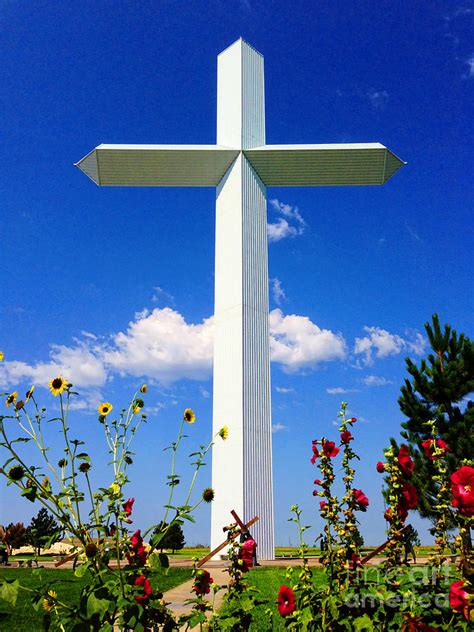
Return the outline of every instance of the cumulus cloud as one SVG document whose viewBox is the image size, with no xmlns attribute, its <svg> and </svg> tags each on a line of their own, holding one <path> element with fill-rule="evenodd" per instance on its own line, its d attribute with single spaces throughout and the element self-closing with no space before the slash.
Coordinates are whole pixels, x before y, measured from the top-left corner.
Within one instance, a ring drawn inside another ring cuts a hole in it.
<svg viewBox="0 0 474 632">
<path fill-rule="evenodd" d="M 311 368 L 321 362 L 342 359 L 346 358 L 346 346 L 345 341 L 341 334 L 337 334 L 327 329 L 321 329 L 307 317 L 295 315 L 286 315 L 278 308 L 270 312 L 270 330 L 271 334 L 270 343 L 271 359 L 275 362 L 280 363 L 285 371 L 291 372 L 306 368 Z"/>
<path fill-rule="evenodd" d="M 272 425 L 272 433 L 275 433 L 287 430 L 287 426 L 281 423 L 276 423 Z"/>
<path fill-rule="evenodd" d="M 19 361 L 5 361 L 0 364 L 0 387 L 7 387 L 25 380 L 45 388 L 54 376 L 63 375 L 77 387 L 90 389 L 90 402 L 100 399 L 100 388 L 115 374 L 146 379 L 154 379 L 163 384 L 171 383 L 181 379 L 204 380 L 209 378 L 212 370 L 214 331 L 214 317 L 207 318 L 198 324 L 188 323 L 181 314 L 172 308 L 166 307 L 137 313 L 126 329 L 105 339 L 100 339 L 86 331 L 83 340 L 75 340 L 73 346 L 51 344 L 49 361 L 32 364 Z M 292 372 L 313 367 L 321 362 L 342 359 L 346 356 L 345 342 L 342 336 L 327 329 L 321 329 L 307 317 L 294 315 L 285 316 L 279 308 L 270 312 L 270 345 L 272 361 L 279 363 L 287 371 Z M 203 398 L 208 395 L 208 391 L 202 391 Z M 78 401 L 76 407 L 86 407 Z"/>
<path fill-rule="evenodd" d="M 363 355 L 365 365 L 372 365 L 374 356 L 378 358 L 383 358 L 392 355 L 396 355 L 402 352 L 410 352 L 419 355 L 423 353 L 426 342 L 422 335 L 418 332 L 413 332 L 411 340 L 403 338 L 401 336 L 393 334 L 381 328 L 365 326 L 364 331 L 368 334 L 361 338 L 355 338 L 354 354 L 359 355 Z"/>
<path fill-rule="evenodd" d="M 123 375 L 146 376 L 167 383 L 183 378 L 196 379 L 204 379 L 210 376 L 212 364 L 214 330 L 213 317 L 206 319 L 200 324 L 188 324 L 183 316 L 169 307 L 161 309 L 157 308 L 150 312 L 146 310 L 136 315 L 136 319 L 130 322 L 126 332 L 120 332 L 113 336 L 113 344 L 103 354 L 104 361 L 107 366 Z"/>
<path fill-rule="evenodd" d="M 362 379 L 362 381 L 366 386 L 373 387 L 379 387 L 394 383 L 392 381 L 385 378 L 386 377 L 372 375 L 368 375 Z"/>
<path fill-rule="evenodd" d="M 173 296 L 161 287 L 157 286 L 153 288 L 152 299 L 151 297 L 152 302 L 157 304 L 174 305 L 175 300 Z"/>
<path fill-rule="evenodd" d="M 107 372 L 101 359 L 99 350 L 85 342 L 76 342 L 75 346 L 69 347 L 62 345 L 51 345 L 50 356 L 50 361 L 30 365 L 24 362 L 16 361 L 8 361 L 0 364 L 0 384 L 14 384 L 22 380 L 29 380 L 35 384 L 47 387 L 50 380 L 57 375 L 62 375 L 71 381 L 75 386 L 84 387 L 100 387 L 106 382 Z"/>
<path fill-rule="evenodd" d="M 281 282 L 278 278 L 274 278 L 270 280 L 270 282 L 272 295 L 273 299 L 277 305 L 280 305 L 282 301 L 286 300 L 286 295 L 281 283 Z"/>
<path fill-rule="evenodd" d="M 473 78 L 474 76 L 474 55 L 473 53 L 465 62 L 468 67 L 468 72 L 467 77 L 469 78 Z"/>
<path fill-rule="evenodd" d="M 270 199 L 270 208 L 277 213 L 284 216 L 278 218 L 276 222 L 272 223 L 268 223 L 267 228 L 268 237 L 270 242 L 275 242 L 288 237 L 294 237 L 303 234 L 306 224 L 298 208 L 289 204 L 281 202 L 277 199 Z"/>
</svg>

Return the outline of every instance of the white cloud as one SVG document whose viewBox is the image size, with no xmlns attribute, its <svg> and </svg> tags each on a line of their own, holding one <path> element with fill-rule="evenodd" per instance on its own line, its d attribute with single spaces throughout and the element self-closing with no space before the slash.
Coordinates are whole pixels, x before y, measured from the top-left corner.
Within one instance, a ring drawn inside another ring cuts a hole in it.
<svg viewBox="0 0 474 632">
<path fill-rule="evenodd" d="M 276 423 L 272 425 L 272 433 L 275 433 L 287 430 L 287 426 L 281 423 Z"/>
<path fill-rule="evenodd" d="M 392 381 L 385 378 L 381 376 L 369 375 L 362 379 L 362 381 L 366 386 L 373 387 L 379 387 L 394 383 Z"/>
<path fill-rule="evenodd" d="M 370 102 L 375 109 L 383 109 L 387 103 L 389 99 L 389 93 L 385 90 L 379 90 L 371 89 L 367 92 L 367 96 Z"/>
<path fill-rule="evenodd" d="M 167 307 L 162 309 L 157 308 L 150 312 L 146 310 L 136 315 L 136 320 L 130 322 L 126 332 L 120 332 L 113 336 L 113 344 L 103 355 L 105 364 L 122 375 L 145 376 L 167 383 L 183 378 L 196 379 L 203 379 L 210 376 L 212 364 L 214 328 L 213 317 L 206 319 L 200 324 L 188 324 L 180 313 Z"/>
<path fill-rule="evenodd" d="M 341 334 L 336 334 L 327 329 L 321 329 L 307 317 L 294 315 L 285 316 L 279 308 L 270 311 L 270 348 L 272 360 L 283 365 L 284 370 L 291 372 L 306 368 L 311 368 L 320 362 L 340 359 L 344 359 L 346 355 L 346 344 Z"/>
<path fill-rule="evenodd" d="M 349 389 L 341 387 L 329 387 L 331 388 L 326 388 L 326 392 L 329 394 L 333 395 L 340 394 L 345 394 L 350 393 L 359 392 L 359 389 Z"/>
<path fill-rule="evenodd" d="M 267 233 L 269 242 L 276 242 L 290 236 L 293 237 L 299 234 L 298 229 L 292 226 L 283 218 L 279 218 L 276 223 L 268 223 L 267 228 Z"/>
<path fill-rule="evenodd" d="M 378 358 L 382 358 L 403 352 L 411 352 L 418 355 L 423 353 L 425 346 L 425 340 L 419 332 L 413 332 L 411 340 L 405 339 L 398 335 L 393 334 L 381 328 L 365 326 L 364 330 L 368 335 L 364 337 L 355 339 L 354 354 L 362 354 L 365 356 L 364 361 L 366 365 L 373 365 L 373 353 Z"/>
<path fill-rule="evenodd" d="M 282 301 L 286 300 L 286 295 L 281 283 L 281 282 L 278 278 L 274 278 L 270 280 L 271 288 L 273 299 L 277 305 L 280 305 Z"/>
<path fill-rule="evenodd" d="M 86 342 L 79 342 L 71 348 L 63 345 L 51 345 L 50 362 L 42 362 L 32 365 L 23 362 L 15 361 L 5 362 L 0 365 L 0 384 L 14 384 L 22 380 L 29 380 L 35 384 L 46 387 L 51 379 L 58 375 L 62 375 L 78 387 L 99 387 L 105 384 L 107 377 L 107 373 L 103 363 L 94 348 L 89 346 Z"/>
<path fill-rule="evenodd" d="M 284 394 L 288 394 L 293 393 L 296 391 L 292 388 L 282 387 L 276 386 L 275 389 L 278 393 Z"/>
<path fill-rule="evenodd" d="M 157 304 L 161 303 L 165 305 L 174 305 L 175 300 L 173 296 L 162 288 L 158 286 L 153 287 L 152 302 Z"/>
<path fill-rule="evenodd" d="M 268 223 L 267 228 L 268 237 L 270 242 L 275 242 L 288 237 L 294 237 L 303 234 L 306 226 L 306 223 L 297 207 L 281 202 L 277 199 L 270 199 L 271 208 L 276 212 L 284 216 L 277 219 L 276 223 Z"/>
<path fill-rule="evenodd" d="M 51 344 L 50 361 L 33 364 L 19 361 L 5 361 L 0 364 L 0 388 L 26 381 L 46 388 L 50 380 L 57 375 L 62 375 L 80 389 L 90 389 L 88 402 L 95 405 L 100 396 L 100 390 L 114 374 L 158 381 L 163 384 L 174 382 L 181 379 L 206 380 L 211 375 L 213 354 L 214 328 L 214 318 L 210 317 L 197 324 L 188 323 L 180 313 L 170 307 L 139 311 L 124 331 L 116 333 L 104 340 L 86 332 L 85 340 L 75 340 L 72 346 Z M 346 346 L 343 337 L 327 329 L 321 329 L 307 317 L 294 315 L 285 316 L 279 308 L 269 313 L 271 360 L 278 363 L 288 372 L 311 368 L 321 362 L 342 359 L 346 356 Z M 77 399 L 76 408 L 86 407 Z M 203 388 L 201 396 L 206 397 L 210 394 Z"/>
</svg>

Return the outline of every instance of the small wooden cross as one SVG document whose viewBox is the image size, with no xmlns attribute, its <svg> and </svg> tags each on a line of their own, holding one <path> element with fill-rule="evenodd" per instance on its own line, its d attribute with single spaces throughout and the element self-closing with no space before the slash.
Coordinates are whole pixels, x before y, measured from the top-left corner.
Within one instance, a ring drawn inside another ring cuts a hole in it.
<svg viewBox="0 0 474 632">
<path fill-rule="evenodd" d="M 360 559 L 360 564 L 363 565 L 365 564 L 371 559 L 383 551 L 393 540 L 387 540 L 386 542 L 381 545 L 361 560 Z M 400 531 L 400 535 L 406 532 L 413 527 L 410 526 L 412 525 L 407 525 Z"/>
<path fill-rule="evenodd" d="M 238 536 L 243 533 L 248 532 L 248 528 L 260 519 L 256 516 L 246 523 L 243 522 L 235 511 L 236 510 L 232 510 L 231 514 L 239 528 L 233 533 L 229 535 L 226 541 L 222 543 L 203 558 L 197 563 L 197 567 L 201 567 L 216 554 L 224 548 Z"/>
</svg>

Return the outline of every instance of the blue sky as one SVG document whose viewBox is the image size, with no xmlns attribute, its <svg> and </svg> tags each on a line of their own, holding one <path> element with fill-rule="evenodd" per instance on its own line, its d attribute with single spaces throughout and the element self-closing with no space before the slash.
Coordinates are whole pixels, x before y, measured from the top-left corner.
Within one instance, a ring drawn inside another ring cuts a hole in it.
<svg viewBox="0 0 474 632">
<path fill-rule="evenodd" d="M 119 408 L 144 380 L 149 384 L 149 422 L 139 437 L 130 493 L 136 497 L 136 525 L 160 520 L 169 456 L 161 450 L 171 439 L 186 405 L 198 412 L 183 454 L 210 436 L 215 191 L 210 189 L 97 188 L 72 165 L 99 143 L 215 143 L 216 55 L 241 35 L 265 56 L 267 143 L 382 142 L 408 163 L 385 187 L 271 188 L 268 192 L 270 303 L 272 330 L 284 335 L 284 347 L 273 351 L 272 387 L 276 543 L 296 543 L 296 533 L 287 521 L 290 505 L 298 501 L 315 535 L 322 528 L 312 493 L 311 438 L 334 435 L 339 401 L 348 400 L 351 413 L 360 418 L 356 445 L 362 457 L 358 481 L 372 502 L 361 522 L 366 541 L 375 544 L 383 540 L 381 481 L 374 468 L 390 435 L 397 436 L 403 417 L 396 405 L 407 355 L 420 359 L 424 351 L 423 324 L 435 313 L 472 337 L 472 157 L 472 99 L 474 83 L 473 2 L 268 2 L 251 0 L 180 3 L 143 1 L 62 3 L 0 1 L 2 76 L 2 119 L 0 348 L 6 355 L 0 369 L 0 389 L 23 391 L 35 382 L 42 404 L 55 406 L 44 385 L 61 370 L 81 391 L 70 424 L 91 442 L 96 483 L 107 483 L 103 445 L 94 410 L 105 399 Z M 28 519 L 38 510 L 1 483 L 0 523 Z M 209 542 L 209 513 L 206 508 L 186 534 L 189 543 Z M 160 340 L 162 355 L 157 359 L 150 351 L 151 340 Z M 50 434 L 52 449 L 60 449 L 57 435 Z M 210 483 L 209 470 L 201 478 L 202 487 Z"/>
</svg>

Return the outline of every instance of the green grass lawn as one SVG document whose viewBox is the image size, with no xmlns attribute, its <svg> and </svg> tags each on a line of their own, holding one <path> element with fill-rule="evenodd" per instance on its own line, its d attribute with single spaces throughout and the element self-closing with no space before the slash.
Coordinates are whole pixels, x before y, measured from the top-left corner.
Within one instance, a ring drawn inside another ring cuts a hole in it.
<svg viewBox="0 0 474 632">
<path fill-rule="evenodd" d="M 41 576 L 32 573 L 32 569 L 0 569 L 0 581 L 7 579 L 12 580 L 18 579 L 22 585 L 32 589 L 50 581 L 59 581 L 53 588 L 58 594 L 58 598 L 67 603 L 72 603 L 78 599 L 81 588 L 87 582 L 87 578 L 78 579 L 74 575 L 72 570 L 66 569 L 42 569 Z M 32 606 L 29 593 L 25 591 L 20 591 L 15 608 L 0 599 L 0 630 L 11 632 L 39 632 L 42 628 L 43 611 L 37 611 Z M 151 582 L 155 591 L 166 591 L 186 581 L 191 578 L 191 569 L 170 568 L 166 571 L 154 571 L 151 577 Z"/>
<path fill-rule="evenodd" d="M 247 577 L 251 585 L 255 586 L 260 592 L 261 596 L 270 603 L 273 614 L 273 627 L 269 627 L 269 621 L 265 611 L 268 606 L 258 606 L 253 612 L 254 620 L 249 628 L 250 632 L 267 632 L 274 631 L 282 632 L 286 629 L 277 608 L 277 598 L 279 589 L 282 584 L 291 585 L 295 582 L 300 568 L 294 566 L 294 581 L 289 581 L 286 576 L 287 570 L 283 567 L 274 567 L 261 567 L 253 568 L 249 573 Z M 314 581 L 316 585 L 321 585 L 326 582 L 322 568 L 313 568 Z M 225 600 L 222 608 L 225 609 Z"/>
</svg>

